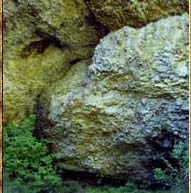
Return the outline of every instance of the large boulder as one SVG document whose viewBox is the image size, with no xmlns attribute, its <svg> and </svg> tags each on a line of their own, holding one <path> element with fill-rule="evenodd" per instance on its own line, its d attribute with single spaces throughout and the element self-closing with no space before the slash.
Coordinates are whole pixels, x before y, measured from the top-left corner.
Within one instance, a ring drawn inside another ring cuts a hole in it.
<svg viewBox="0 0 191 193">
<path fill-rule="evenodd" d="M 52 83 L 63 77 L 73 64 L 79 61 L 90 58 L 95 47 L 100 39 L 111 30 L 117 29 L 125 25 L 139 27 L 149 22 L 169 15 L 180 14 L 188 8 L 188 0 L 180 1 L 175 0 L 166 2 L 160 1 L 152 1 L 148 2 L 138 1 L 119 1 L 81 0 L 24 0 L 5 0 L 3 10 L 4 14 L 3 21 L 4 43 L 3 47 L 4 51 L 4 105 L 4 123 L 20 121 L 33 111 L 37 96 L 51 86 Z"/>
<path fill-rule="evenodd" d="M 104 30 L 98 31 L 94 25 L 90 21 L 91 16 L 87 7 L 83 0 L 56 0 L 52 1 L 46 0 L 35 1 L 17 0 L 19 1 L 5 0 L 4 5 L 4 46 L 4 92 L 4 123 L 14 122 L 25 118 L 27 114 L 32 112 L 37 96 L 54 82 L 63 76 L 69 68 L 79 60 L 91 57 L 93 50 L 101 36 L 103 36 Z"/>
<path fill-rule="evenodd" d="M 86 0 L 87 3 L 90 8 L 90 9 L 95 15 L 98 21 L 99 21 L 106 26 L 111 30 L 115 30 L 120 28 L 126 25 L 129 25 L 135 27 L 140 27 L 147 24 L 152 21 L 155 21 L 161 18 L 163 18 L 169 16 L 177 15 L 183 13 L 184 11 L 188 11 L 188 7 L 189 3 L 188 0 L 171 0 L 167 1 L 163 0 L 111 0 Z"/>
<path fill-rule="evenodd" d="M 165 165 L 164 159 L 170 161 L 170 153 L 177 141 L 186 139 L 188 135 L 188 32 L 188 13 L 181 16 L 176 16 L 163 19 L 139 29 L 135 29 L 130 27 L 125 27 L 115 32 L 111 33 L 101 40 L 99 44 L 95 49 L 93 58 L 89 67 L 90 61 L 83 61 L 72 67 L 65 77 L 54 84 L 47 92 L 43 93 L 45 97 L 49 95 L 49 100 L 41 99 L 44 103 L 45 108 L 48 121 L 55 125 L 43 132 L 50 136 L 48 137 L 52 144 L 52 152 L 57 158 L 59 166 L 64 169 L 78 171 L 87 171 L 118 179 L 133 179 L 135 180 L 152 179 L 153 175 L 152 168 L 158 165 Z"/>
</svg>

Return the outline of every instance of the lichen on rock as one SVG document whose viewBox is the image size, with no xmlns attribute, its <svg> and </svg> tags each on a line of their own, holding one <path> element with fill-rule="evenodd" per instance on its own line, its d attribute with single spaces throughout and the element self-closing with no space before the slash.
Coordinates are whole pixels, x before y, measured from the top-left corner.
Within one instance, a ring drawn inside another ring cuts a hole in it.
<svg viewBox="0 0 191 193">
<path fill-rule="evenodd" d="M 186 13 L 181 16 L 176 16 L 163 19 L 139 29 L 134 29 L 130 27 L 125 27 L 104 37 L 95 49 L 92 63 L 88 68 L 87 61 L 81 62 L 77 64 L 68 72 L 64 78 L 60 80 L 44 94 L 50 96 L 49 101 L 45 103 L 47 111 L 48 118 L 55 126 L 49 130 L 50 135 L 50 139 L 53 145 L 53 153 L 57 157 L 60 167 L 76 171 L 87 171 L 100 174 L 118 179 L 132 179 L 136 180 L 151 179 L 153 174 L 151 168 L 147 166 L 155 162 L 160 162 L 162 157 L 167 155 L 171 151 L 176 140 L 182 140 L 187 138 L 188 132 L 188 16 Z"/>
<path fill-rule="evenodd" d="M 82 0 L 65 1 L 61 0 L 55 1 L 20 1 L 5 1 L 4 6 L 4 89 L 4 123 L 17 122 L 25 118 L 27 114 L 32 113 L 36 98 L 44 90 L 48 87 L 55 81 L 64 76 L 65 72 L 76 62 L 91 57 L 93 49 L 102 35 L 94 26 L 88 24 L 89 11 L 85 4 Z"/>
<path fill-rule="evenodd" d="M 41 125 L 43 129 L 42 133 L 46 135 L 51 145 L 51 151 L 61 169 L 89 172 L 121 180 L 131 179 L 141 181 L 145 179 L 153 180 L 153 173 L 151 165 L 161 164 L 163 160 L 168 158 L 176 142 L 186 139 L 188 135 L 188 16 L 188 0 L 174 0 L 170 1 L 158 0 L 147 1 L 137 0 L 124 1 L 120 0 L 51 0 L 16 0 L 4 0 L 4 7 L 4 86 L 3 90 L 4 98 L 4 124 L 18 122 L 34 111 L 39 102 L 42 111 L 37 119 L 43 122 Z"/>
<path fill-rule="evenodd" d="M 111 30 L 115 30 L 127 25 L 134 27 L 141 27 L 149 23 L 150 22 L 155 21 L 168 16 L 179 15 L 186 11 L 188 11 L 188 7 L 189 3 L 188 0 L 171 0 L 167 1 L 163 0 L 111 0 L 87 0 L 89 6 L 92 11 L 95 15 L 97 19 Z"/>
</svg>

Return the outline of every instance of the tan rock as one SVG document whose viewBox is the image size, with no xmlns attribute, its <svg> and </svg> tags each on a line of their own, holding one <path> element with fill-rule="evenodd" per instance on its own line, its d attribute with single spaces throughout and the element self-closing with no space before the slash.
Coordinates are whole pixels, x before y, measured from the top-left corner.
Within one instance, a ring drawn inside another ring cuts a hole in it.
<svg viewBox="0 0 191 193">
<path fill-rule="evenodd" d="M 135 27 L 140 27 L 145 25 L 152 21 L 155 21 L 161 18 L 180 14 L 186 11 L 188 12 L 188 4 L 189 6 L 188 0 L 171 0 L 167 1 L 163 0 L 145 0 L 147 1 L 139 0 L 87 0 L 87 3 L 92 11 L 95 15 L 98 21 L 99 21 L 106 26 L 111 30 L 115 30 L 127 25 Z"/>
</svg>

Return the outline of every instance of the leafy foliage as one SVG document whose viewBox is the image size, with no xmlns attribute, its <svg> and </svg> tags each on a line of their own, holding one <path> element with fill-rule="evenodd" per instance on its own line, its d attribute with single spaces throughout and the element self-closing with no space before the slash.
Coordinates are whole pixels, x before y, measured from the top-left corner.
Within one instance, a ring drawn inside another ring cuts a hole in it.
<svg viewBox="0 0 191 193">
<path fill-rule="evenodd" d="M 52 164 L 53 159 L 49 153 L 46 145 L 46 141 L 39 141 L 32 135 L 34 128 L 35 120 L 35 116 L 31 115 L 19 125 L 9 125 L 4 128 L 3 137 L 4 135 L 4 154 L 3 158 L 4 168 L 4 192 L 7 193 L 74 193 L 143 193 L 152 193 L 152 191 L 140 189 L 133 183 L 128 182 L 125 186 L 119 187 L 90 187 L 82 188 L 80 184 L 76 183 L 65 184 L 61 184 L 61 178 L 56 174 L 55 169 Z M 155 193 L 185 193 L 189 192 L 184 188 L 188 181 L 188 143 L 186 140 L 176 144 L 171 154 L 173 159 L 178 162 L 174 165 L 167 160 L 165 160 L 167 168 L 154 168 L 154 176 L 157 183 L 162 184 L 171 184 L 172 190 L 166 191 L 163 190 L 159 191 L 155 191 Z"/>
<path fill-rule="evenodd" d="M 7 189 L 11 187 L 12 192 L 16 192 L 23 193 L 21 192 L 33 193 L 37 193 L 42 190 L 47 190 L 53 188 L 61 183 L 61 179 L 57 176 L 54 168 L 52 164 L 53 160 L 51 156 L 52 155 L 48 155 L 48 150 L 45 141 L 39 141 L 32 135 L 34 127 L 35 121 L 35 116 L 31 115 L 19 125 L 15 126 L 16 125 L 9 125 L 4 128 L 3 136 L 4 138 L 4 150 L 3 154 L 4 172 L 5 177 L 4 184 L 4 188 Z"/>
<path fill-rule="evenodd" d="M 178 162 L 174 165 L 172 165 L 168 160 L 164 160 L 165 163 L 167 167 L 165 169 L 159 168 L 155 168 L 154 171 L 154 176 L 156 180 L 157 183 L 166 184 L 170 185 L 174 191 L 179 193 L 182 192 L 183 186 L 188 186 L 189 169 L 189 165 L 188 146 L 188 142 L 186 139 L 185 141 L 181 141 L 175 145 L 173 150 L 171 154 L 172 158 Z"/>
<path fill-rule="evenodd" d="M 167 191 L 163 190 L 154 191 L 143 189 L 138 188 L 135 183 L 131 182 L 129 182 L 124 186 L 117 187 L 107 186 L 99 187 L 91 186 L 87 186 L 82 188 L 82 186 L 77 182 L 73 182 L 71 183 L 66 185 L 66 183 L 60 190 L 55 193 L 174 193 L 177 191 L 171 190 Z M 181 189 L 183 190 L 179 193 L 187 193 L 189 192 L 185 189 Z"/>
<path fill-rule="evenodd" d="M 124 186 L 120 187 L 116 187 L 100 188 L 87 188 L 84 193 L 171 193 L 171 191 L 153 191 L 155 192 L 151 191 L 142 189 L 138 189 L 135 184 L 130 182 L 131 183 L 128 183 Z M 185 192 L 183 193 L 188 193 L 186 192 Z"/>
</svg>

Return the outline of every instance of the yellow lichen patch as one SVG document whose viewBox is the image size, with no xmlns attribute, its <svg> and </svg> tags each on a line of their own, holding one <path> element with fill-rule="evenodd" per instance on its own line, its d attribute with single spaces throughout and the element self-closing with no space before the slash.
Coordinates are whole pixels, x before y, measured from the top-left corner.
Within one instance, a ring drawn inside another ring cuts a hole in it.
<svg viewBox="0 0 191 193">
<path fill-rule="evenodd" d="M 35 102 L 37 95 L 42 94 L 45 90 L 51 86 L 51 84 L 63 77 L 67 72 L 70 68 L 70 61 L 81 58 L 88 58 L 92 48 L 87 48 L 75 50 L 62 50 L 57 48 L 53 45 L 49 45 L 44 51 L 43 53 L 37 53 L 37 48 L 33 47 L 31 51 L 30 55 L 25 55 L 25 57 L 20 57 L 16 55 L 15 57 L 10 57 L 8 61 L 5 58 L 4 67 L 4 96 L 5 100 L 4 105 L 4 123 L 11 122 L 22 120 L 27 114 L 32 112 Z"/>
</svg>

